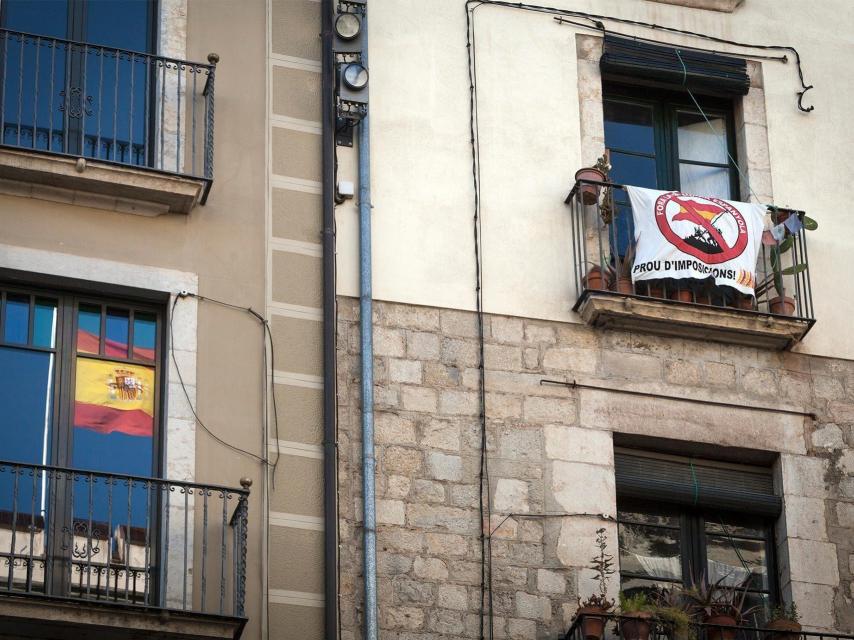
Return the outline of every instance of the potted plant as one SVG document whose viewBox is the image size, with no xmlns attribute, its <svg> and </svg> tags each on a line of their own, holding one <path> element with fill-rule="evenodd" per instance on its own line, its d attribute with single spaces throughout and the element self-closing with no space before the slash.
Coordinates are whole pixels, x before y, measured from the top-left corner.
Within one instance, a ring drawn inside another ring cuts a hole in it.
<svg viewBox="0 0 854 640">
<path fill-rule="evenodd" d="M 756 607 L 745 608 L 745 604 L 750 576 L 742 585 L 736 586 L 723 585 L 730 576 L 724 576 L 711 585 L 703 578 L 698 584 L 694 584 L 686 591 L 686 595 L 689 600 L 696 617 L 699 617 L 704 624 L 710 625 L 707 629 L 707 640 L 734 640 L 737 633 L 737 626 L 741 624 L 746 616 L 754 611 Z"/>
<path fill-rule="evenodd" d="M 653 604 L 647 594 L 642 591 L 629 595 L 621 591 L 619 595 L 619 606 L 621 614 L 619 633 L 623 640 L 648 640 L 650 635 Z"/>
<path fill-rule="evenodd" d="M 681 587 L 657 590 L 652 597 L 654 616 L 661 626 L 663 631 L 673 640 L 696 640 L 692 625 L 693 620 L 692 615 L 693 611 L 689 601 L 682 591 Z"/>
<path fill-rule="evenodd" d="M 591 181 L 601 183 L 607 182 L 607 175 L 611 168 L 608 157 L 607 149 L 604 154 L 597 161 L 593 167 L 588 167 L 580 169 L 576 172 L 575 177 L 576 182 L 581 181 Z M 601 184 L 580 184 L 580 190 L 583 204 L 588 205 L 592 205 L 598 202 Z"/>
<path fill-rule="evenodd" d="M 605 290 L 608 288 L 607 279 L 607 273 L 603 270 L 601 266 L 591 263 L 591 266 L 586 274 L 583 276 L 582 280 L 583 288 L 591 290 Z"/>
<path fill-rule="evenodd" d="M 621 257 L 615 252 L 615 259 L 616 265 L 612 270 L 611 289 L 619 293 L 630 295 L 634 294 L 634 287 L 631 276 L 631 272 L 633 264 L 635 251 L 635 245 L 631 244 L 627 250 L 625 255 Z"/>
<path fill-rule="evenodd" d="M 582 602 L 579 597 L 579 607 L 575 614 L 576 618 L 581 618 L 582 635 L 587 640 L 601 640 L 604 634 L 605 622 L 605 617 L 614 607 L 614 601 L 607 598 L 607 584 L 611 576 L 615 573 L 613 556 L 607 553 L 607 536 L 604 528 L 597 529 L 596 545 L 599 551 L 591 560 L 591 564 L 587 567 L 597 574 L 598 592 L 591 595 Z"/>
<path fill-rule="evenodd" d="M 788 605 L 782 604 L 777 606 L 772 609 L 769 621 L 766 627 L 776 632 L 771 635 L 772 640 L 797 640 L 801 632 L 802 628 L 799 622 L 800 617 L 795 602 Z"/>
<path fill-rule="evenodd" d="M 790 251 L 794 243 L 794 236 L 787 229 L 785 237 L 770 249 L 770 262 L 772 273 L 766 280 L 756 286 L 756 293 L 757 297 L 769 291 L 772 285 L 778 295 L 768 300 L 769 311 L 773 314 L 790 316 L 794 314 L 796 307 L 795 298 L 785 295 L 784 276 L 793 276 L 801 273 L 809 268 L 806 263 L 799 263 L 783 268 L 782 261 L 783 255 Z M 801 215 L 794 212 L 787 211 L 779 212 L 775 209 L 771 209 L 774 221 L 778 224 L 785 221 L 791 215 Z M 817 230 L 817 221 L 803 214 L 800 219 L 804 230 Z"/>
</svg>

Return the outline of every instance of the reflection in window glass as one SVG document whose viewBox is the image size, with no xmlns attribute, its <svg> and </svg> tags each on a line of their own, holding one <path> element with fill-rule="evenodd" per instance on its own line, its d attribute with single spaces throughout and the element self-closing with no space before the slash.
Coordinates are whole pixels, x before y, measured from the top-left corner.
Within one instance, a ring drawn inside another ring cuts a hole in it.
<svg viewBox="0 0 854 640">
<path fill-rule="evenodd" d="M 155 315 L 150 313 L 136 312 L 134 316 L 133 349 L 133 358 L 153 362 L 155 354 L 156 326 L 156 319 Z"/>
<path fill-rule="evenodd" d="M 724 167 L 717 167 L 680 163 L 680 190 L 685 193 L 725 199 L 731 199 L 730 186 L 730 175 L 728 169 Z"/>
<path fill-rule="evenodd" d="M 105 353 L 107 356 L 124 358 L 128 357 L 128 347 L 129 315 L 128 311 L 114 308 L 108 308 L 106 318 L 106 328 Z"/>
<path fill-rule="evenodd" d="M 51 406 L 53 383 L 54 357 L 51 353 L 0 347 L 0 378 L 3 382 L 0 386 L 0 406 L 3 412 L 0 422 L 0 438 L 3 448 L 2 458 L 9 460 L 43 464 L 50 427 L 52 410 Z"/>
<path fill-rule="evenodd" d="M 33 344 L 37 346 L 54 348 L 56 339 L 57 308 L 57 304 L 55 300 L 41 298 L 37 298 L 35 302 L 34 313 Z"/>
<path fill-rule="evenodd" d="M 96 354 L 100 352 L 100 344 L 101 314 L 99 306 L 81 304 L 78 311 L 77 351 L 84 353 L 92 353 Z"/>
<path fill-rule="evenodd" d="M 154 368 L 122 362 L 114 362 L 78 357 L 76 371 L 72 465 L 76 468 L 143 476 L 153 476 L 154 394 Z M 118 492 L 124 491 L 125 506 L 130 496 L 131 506 L 122 508 L 131 511 L 131 525 L 144 526 L 147 508 L 144 490 L 139 484 L 131 491 L 120 486 L 115 488 L 101 487 L 94 493 L 94 509 L 96 516 L 106 519 L 110 496 L 115 500 Z M 88 507 L 88 501 L 75 501 L 75 514 L 86 515 Z M 121 520 L 128 520 L 125 512 Z"/>
<path fill-rule="evenodd" d="M 8 294 L 6 301 L 4 324 L 4 341 L 11 344 L 27 344 L 29 332 L 29 296 Z"/>
<path fill-rule="evenodd" d="M 604 101 L 604 117 L 605 137 L 609 147 L 629 151 L 651 154 L 655 154 L 652 107 L 648 106 L 611 101 Z"/>
<path fill-rule="evenodd" d="M 620 523 L 619 528 L 620 568 L 623 572 L 649 577 L 678 579 L 682 576 L 681 553 L 679 531 L 650 526 Z"/>
<path fill-rule="evenodd" d="M 750 579 L 750 588 L 761 589 L 768 589 L 767 561 L 765 555 L 765 541 L 745 540 L 715 535 L 706 535 L 706 542 L 708 561 L 708 575 L 710 583 L 721 580 L 723 585 L 740 586 Z"/>
<path fill-rule="evenodd" d="M 651 158 L 629 155 L 611 151 L 610 158 L 612 168 L 609 174 L 610 180 L 615 183 L 652 188 L 657 188 L 656 160 Z"/>
<path fill-rule="evenodd" d="M 711 127 L 700 113 L 678 112 L 678 150 L 680 159 L 722 164 L 727 164 L 726 121 L 721 117 L 708 116 Z"/>
</svg>

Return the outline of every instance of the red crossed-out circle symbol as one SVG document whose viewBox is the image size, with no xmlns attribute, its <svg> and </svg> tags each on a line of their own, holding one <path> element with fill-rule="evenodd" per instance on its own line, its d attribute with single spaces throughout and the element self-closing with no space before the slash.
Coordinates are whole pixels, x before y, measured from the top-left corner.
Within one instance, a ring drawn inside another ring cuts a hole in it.
<svg viewBox="0 0 854 640">
<path fill-rule="evenodd" d="M 666 239 L 679 250 L 700 260 L 707 264 L 718 264 L 734 259 L 744 252 L 748 242 L 747 224 L 742 215 L 735 207 L 720 199 L 694 196 L 676 192 L 667 192 L 658 197 L 655 203 L 655 218 L 659 229 Z M 693 224 L 693 232 L 687 230 L 686 225 L 679 225 L 688 234 L 684 236 L 674 230 L 673 223 L 683 221 Z M 722 232 L 721 227 L 726 224 L 728 231 Z M 732 243 L 733 228 L 736 234 Z"/>
</svg>

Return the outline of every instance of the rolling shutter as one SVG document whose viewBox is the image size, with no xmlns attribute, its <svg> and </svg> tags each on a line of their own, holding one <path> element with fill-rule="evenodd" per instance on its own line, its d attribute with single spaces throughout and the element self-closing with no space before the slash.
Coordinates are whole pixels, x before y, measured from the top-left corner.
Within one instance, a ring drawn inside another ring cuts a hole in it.
<svg viewBox="0 0 854 640">
<path fill-rule="evenodd" d="M 600 67 L 604 79 L 623 82 L 649 84 L 672 89 L 680 89 L 686 86 L 693 91 L 729 96 L 746 95 L 750 84 L 745 59 L 694 50 L 678 49 L 685 66 L 684 70 L 676 53 L 676 48 L 605 34 L 603 54 L 600 60 Z"/>
<path fill-rule="evenodd" d="M 623 452 L 616 452 L 615 460 L 616 488 L 618 497 L 659 501 L 683 506 L 734 511 L 743 510 L 755 515 L 775 517 L 781 513 L 782 499 L 774 493 L 772 474 L 757 470 L 740 469 L 733 466 L 717 467 L 703 461 L 683 461 L 635 455 Z"/>
</svg>

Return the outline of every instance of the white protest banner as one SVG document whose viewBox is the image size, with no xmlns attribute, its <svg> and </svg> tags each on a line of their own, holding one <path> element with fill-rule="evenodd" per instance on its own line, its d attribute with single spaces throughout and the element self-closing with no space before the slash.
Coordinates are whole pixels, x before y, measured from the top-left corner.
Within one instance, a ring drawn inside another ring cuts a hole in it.
<svg viewBox="0 0 854 640">
<path fill-rule="evenodd" d="M 716 198 L 696 196 L 673 191 L 663 191 L 627 186 L 633 212 L 636 245 L 632 275 L 633 282 L 665 278 L 714 278 L 715 284 L 730 286 L 748 295 L 753 295 L 756 282 L 756 265 L 762 239 L 765 206 L 758 204 L 729 201 Z"/>
</svg>

